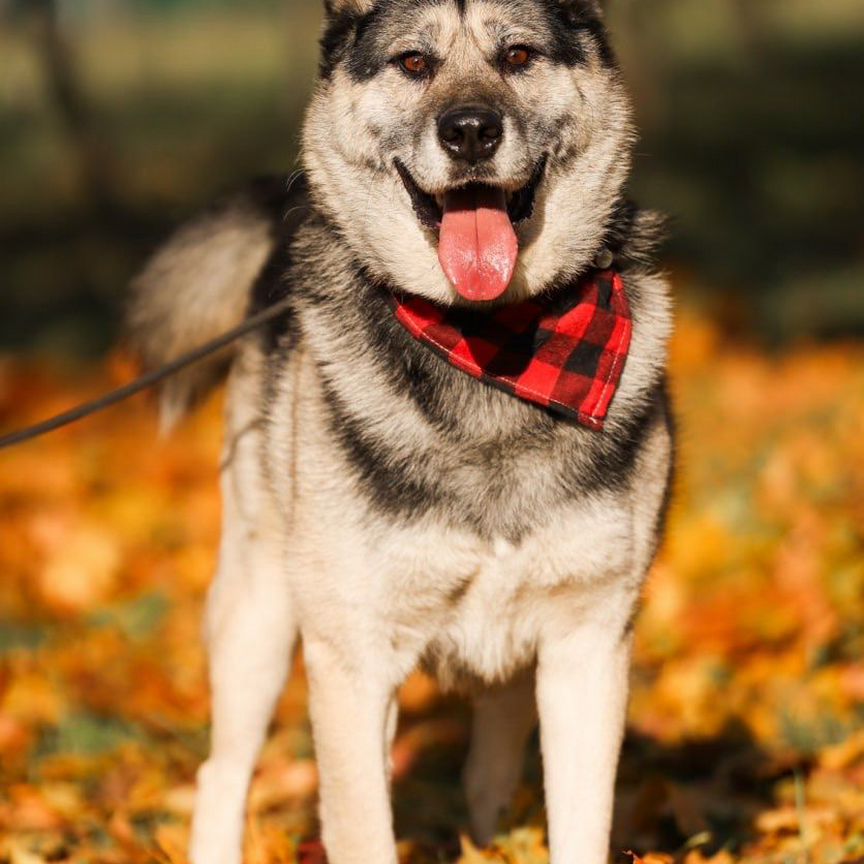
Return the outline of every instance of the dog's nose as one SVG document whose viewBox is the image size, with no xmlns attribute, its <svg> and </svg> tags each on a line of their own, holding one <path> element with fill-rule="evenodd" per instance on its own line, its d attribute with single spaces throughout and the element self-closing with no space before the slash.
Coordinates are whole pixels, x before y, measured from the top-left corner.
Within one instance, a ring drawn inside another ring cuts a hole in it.
<svg viewBox="0 0 864 864">
<path fill-rule="evenodd" d="M 503 118 L 497 111 L 483 106 L 471 105 L 450 109 L 441 116 L 438 123 L 438 133 L 440 142 L 445 151 L 453 158 L 474 163 L 494 156 L 501 142 L 503 135 Z"/>
</svg>

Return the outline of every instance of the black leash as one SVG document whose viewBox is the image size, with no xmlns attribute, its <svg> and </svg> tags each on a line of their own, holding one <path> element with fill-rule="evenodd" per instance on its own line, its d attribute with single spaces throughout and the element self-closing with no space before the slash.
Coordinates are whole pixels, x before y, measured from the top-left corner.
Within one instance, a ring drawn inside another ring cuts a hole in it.
<svg viewBox="0 0 864 864">
<path fill-rule="evenodd" d="M 186 368 L 226 347 L 238 339 L 278 317 L 287 310 L 289 302 L 287 298 L 248 318 L 240 325 L 169 363 L 103 396 L 40 423 L 0 437 L 0 451 L 28 442 L 65 427 L 107 409 L 148 389 Z"/>
</svg>

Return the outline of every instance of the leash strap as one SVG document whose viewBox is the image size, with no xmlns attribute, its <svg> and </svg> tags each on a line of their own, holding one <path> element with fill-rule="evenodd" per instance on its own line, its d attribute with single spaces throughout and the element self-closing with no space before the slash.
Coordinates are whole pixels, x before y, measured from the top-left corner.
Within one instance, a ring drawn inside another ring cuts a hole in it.
<svg viewBox="0 0 864 864">
<path fill-rule="evenodd" d="M 0 451 L 34 440 L 105 410 L 154 386 L 182 370 L 221 350 L 245 335 L 254 331 L 285 313 L 289 305 L 289 297 L 247 319 L 240 325 L 201 346 L 113 391 L 40 423 L 0 437 Z"/>
</svg>

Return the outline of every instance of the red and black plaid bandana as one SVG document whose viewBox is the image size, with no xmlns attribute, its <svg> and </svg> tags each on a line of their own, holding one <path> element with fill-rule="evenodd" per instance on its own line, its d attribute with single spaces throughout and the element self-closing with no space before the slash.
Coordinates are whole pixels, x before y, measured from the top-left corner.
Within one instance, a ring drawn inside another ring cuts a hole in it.
<svg viewBox="0 0 864 864">
<path fill-rule="evenodd" d="M 536 299 L 495 309 L 487 314 L 474 309 L 440 307 L 415 296 L 395 301 L 396 318 L 413 337 L 461 371 L 517 397 L 558 412 L 594 430 L 602 430 L 625 365 L 633 332 L 629 306 L 620 274 L 608 270 L 587 276 L 577 286 L 548 301 Z"/>
</svg>

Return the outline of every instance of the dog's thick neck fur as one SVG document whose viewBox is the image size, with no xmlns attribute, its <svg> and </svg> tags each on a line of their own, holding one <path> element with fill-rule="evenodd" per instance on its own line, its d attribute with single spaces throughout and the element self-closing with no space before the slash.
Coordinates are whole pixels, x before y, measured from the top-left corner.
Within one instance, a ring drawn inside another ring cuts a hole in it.
<svg viewBox="0 0 864 864">
<path fill-rule="evenodd" d="M 656 237 L 655 218 L 627 205 L 606 240 L 625 279 L 634 321 L 633 348 L 604 434 L 557 421 L 552 415 L 472 380 L 415 342 L 396 321 L 388 295 L 393 287 L 369 274 L 330 219 L 312 210 L 297 232 L 281 239 L 281 253 L 257 284 L 254 301 L 259 307 L 293 294 L 294 314 L 274 327 L 265 339 L 274 355 L 269 392 L 277 393 L 294 348 L 302 342 L 317 367 L 324 392 L 328 433 L 339 445 L 347 467 L 378 512 L 393 519 L 420 518 L 429 511 L 449 512 L 455 523 L 472 525 L 483 537 L 506 536 L 515 540 L 543 519 L 547 509 L 568 499 L 627 485 L 645 436 L 667 413 L 664 367 L 670 312 L 664 283 L 653 275 L 646 261 Z M 534 490 L 527 501 L 518 493 L 523 487 Z M 295 190 L 296 202 L 303 196 L 302 183 Z M 270 417 L 283 416 L 277 405 Z"/>
</svg>

